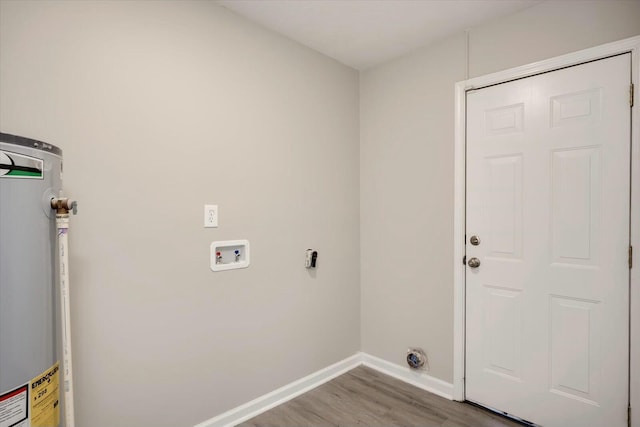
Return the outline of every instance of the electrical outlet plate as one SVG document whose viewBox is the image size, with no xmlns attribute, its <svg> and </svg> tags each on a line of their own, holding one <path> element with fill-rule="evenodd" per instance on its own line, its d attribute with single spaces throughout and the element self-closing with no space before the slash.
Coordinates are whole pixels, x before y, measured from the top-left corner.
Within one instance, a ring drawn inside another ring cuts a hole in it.
<svg viewBox="0 0 640 427">
<path fill-rule="evenodd" d="M 250 248 L 248 240 L 233 240 L 229 241 L 217 241 L 212 243 L 210 247 L 211 251 L 210 256 L 210 266 L 212 271 L 220 271 L 244 268 L 248 267 L 250 263 Z"/>
<path fill-rule="evenodd" d="M 218 227 L 218 205 L 204 205 L 204 227 L 207 228 Z"/>
</svg>

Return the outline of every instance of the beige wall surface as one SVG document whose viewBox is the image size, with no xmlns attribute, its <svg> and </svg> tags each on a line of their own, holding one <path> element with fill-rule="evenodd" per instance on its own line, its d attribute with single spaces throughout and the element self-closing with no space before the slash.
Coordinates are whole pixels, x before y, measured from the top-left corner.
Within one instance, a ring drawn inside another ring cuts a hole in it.
<svg viewBox="0 0 640 427">
<path fill-rule="evenodd" d="M 450 383 L 453 377 L 453 197 L 454 83 L 465 79 L 466 35 L 462 33 L 446 40 L 362 73 L 360 81 L 361 158 L 361 279 L 362 351 L 398 364 L 403 364 L 407 346 L 419 346 L 427 350 L 430 366 L 430 374 Z M 516 14 L 490 22 L 469 31 L 469 78 L 640 34 L 640 1 L 568 1 L 554 0 L 541 3 Z"/>
<path fill-rule="evenodd" d="M 363 351 L 403 366 L 408 346 L 422 347 L 427 351 L 431 375 L 449 381 L 451 376 L 453 336 L 451 320 L 453 316 L 452 284 L 453 222 L 453 124 L 452 113 L 454 109 L 453 82 L 464 78 L 464 36 L 460 35 L 429 49 L 427 54 L 410 55 L 361 75 L 361 249 L 362 347 Z"/>
<path fill-rule="evenodd" d="M 191 426 L 358 352 L 359 348 L 359 135 L 358 72 L 261 28 L 209 2 L 1 1 L 0 6 L 0 131 L 47 141 L 64 149 L 65 193 L 79 201 L 79 214 L 72 218 L 70 264 L 77 423 L 78 427 Z M 209 245 L 214 240 L 248 239 L 251 244 L 251 267 L 214 273 L 209 269 Z M 218 203 L 220 228 L 203 229 L 203 204 Z M 319 250 L 318 268 L 312 274 L 303 267 L 306 248 Z"/>
<path fill-rule="evenodd" d="M 474 77 L 546 59 L 640 34 L 640 0 L 547 0 L 520 13 L 471 29 L 469 40 L 469 77 Z"/>
</svg>

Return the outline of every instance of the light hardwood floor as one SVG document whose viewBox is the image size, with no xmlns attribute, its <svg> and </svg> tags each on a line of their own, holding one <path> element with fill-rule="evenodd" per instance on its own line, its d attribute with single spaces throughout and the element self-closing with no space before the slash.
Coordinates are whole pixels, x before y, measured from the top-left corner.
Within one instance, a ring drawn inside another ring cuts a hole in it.
<svg viewBox="0 0 640 427">
<path fill-rule="evenodd" d="M 413 427 L 522 427 L 521 424 L 468 404 L 448 400 L 415 387 L 366 367 L 360 366 L 294 399 L 257 416 L 239 425 L 241 427 L 322 427 L 326 426 Z"/>
</svg>

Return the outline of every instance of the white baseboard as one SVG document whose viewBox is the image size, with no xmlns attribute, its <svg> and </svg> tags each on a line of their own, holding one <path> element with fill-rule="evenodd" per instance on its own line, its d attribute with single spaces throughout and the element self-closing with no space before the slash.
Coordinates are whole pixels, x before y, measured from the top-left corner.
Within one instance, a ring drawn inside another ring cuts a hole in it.
<svg viewBox="0 0 640 427">
<path fill-rule="evenodd" d="M 194 427 L 231 427 L 243 422 L 285 402 L 290 400 L 335 378 L 362 364 L 360 352 L 352 356 L 284 386 L 274 391 L 257 398 L 249 402 L 201 423 Z"/>
<path fill-rule="evenodd" d="M 359 352 L 352 356 L 282 387 L 276 390 L 194 426 L 195 427 L 231 427 L 250 419 L 270 409 L 288 401 L 333 379 L 361 365 L 366 366 L 422 389 L 451 400 L 453 393 L 453 385 L 424 373 L 413 371 L 409 368 L 401 366 L 367 354 Z"/>
<path fill-rule="evenodd" d="M 376 357 L 365 353 L 360 353 L 362 364 L 383 373 L 424 390 L 448 399 L 453 401 L 453 384 L 444 381 L 431 376 L 426 373 L 412 370 L 406 366 L 401 366 Z"/>
</svg>

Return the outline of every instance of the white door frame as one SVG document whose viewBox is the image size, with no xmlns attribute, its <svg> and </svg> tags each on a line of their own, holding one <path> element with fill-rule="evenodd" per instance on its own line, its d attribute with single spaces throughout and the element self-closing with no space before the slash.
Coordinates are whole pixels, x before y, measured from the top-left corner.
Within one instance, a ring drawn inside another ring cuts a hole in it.
<svg viewBox="0 0 640 427">
<path fill-rule="evenodd" d="M 635 415 L 632 419 L 632 427 L 640 427 L 640 186 L 640 94 L 640 36 L 634 37 L 523 66 L 459 82 L 455 85 L 455 142 L 454 237 L 454 353 L 453 398 L 460 401 L 465 400 L 464 374 L 465 370 L 465 267 L 462 262 L 465 252 L 465 224 L 466 140 L 466 91 L 468 90 L 509 81 L 626 52 L 632 52 L 631 79 L 635 86 L 635 106 L 631 109 L 632 119 L 632 135 L 631 172 L 632 176 L 631 213 L 631 244 L 634 248 L 634 265 L 631 270 L 631 305 L 630 310 L 631 320 L 631 340 L 630 344 L 631 362 L 630 372 L 631 384 L 630 399 Z"/>
</svg>

